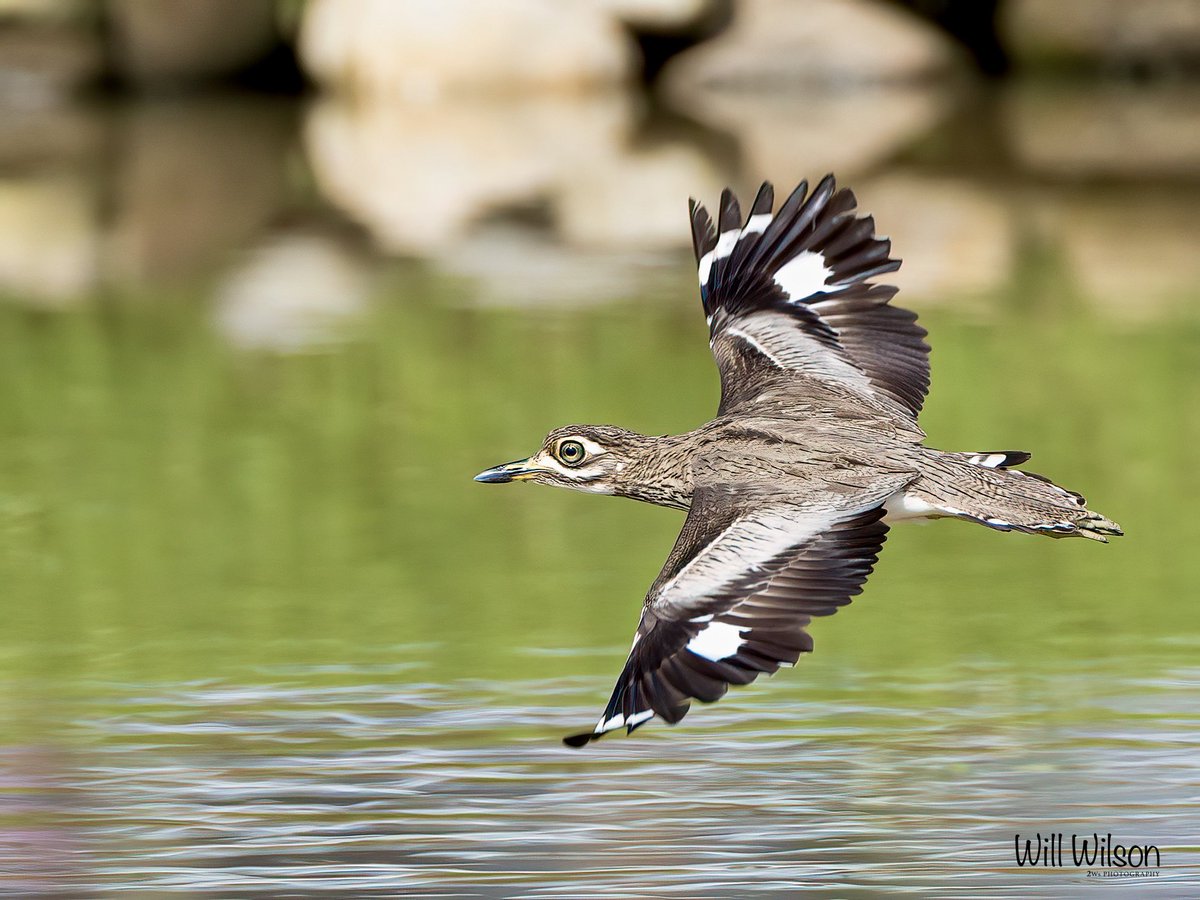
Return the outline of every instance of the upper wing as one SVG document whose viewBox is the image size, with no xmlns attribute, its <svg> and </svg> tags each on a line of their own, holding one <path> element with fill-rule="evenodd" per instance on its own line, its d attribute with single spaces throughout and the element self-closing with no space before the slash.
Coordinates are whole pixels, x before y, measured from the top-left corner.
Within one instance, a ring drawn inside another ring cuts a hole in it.
<svg viewBox="0 0 1200 900">
<path fill-rule="evenodd" d="M 766 374 L 783 370 L 839 382 L 901 408 L 916 418 L 929 387 L 928 345 L 914 313 L 888 304 L 897 288 L 870 283 L 872 277 L 899 269 L 900 261 L 889 258 L 890 240 L 875 236 L 873 217 L 855 217 L 856 199 L 850 189 L 837 190 L 831 174 L 809 195 L 803 181 L 774 215 L 772 188 L 767 182 L 760 188 L 747 221 L 743 224 L 738 200 L 728 189 L 722 192 L 718 230 L 702 205 L 691 201 L 691 223 L 702 299 L 710 328 L 710 343 L 720 371 L 722 387 L 721 414 L 756 395 Z"/>
<path fill-rule="evenodd" d="M 569 746 L 580 746 L 622 726 L 630 732 L 656 715 L 673 724 L 686 714 L 692 697 L 708 703 L 721 698 L 729 684 L 745 684 L 784 665 L 792 665 L 814 646 L 806 628 L 813 616 L 830 615 L 859 593 L 875 562 L 887 532 L 879 497 L 864 497 L 865 506 L 850 510 L 810 509 L 795 505 L 768 505 L 740 511 L 719 490 L 699 490 L 677 542 L 648 596 L 628 659 L 602 717 L 593 730 L 564 739 Z"/>
</svg>

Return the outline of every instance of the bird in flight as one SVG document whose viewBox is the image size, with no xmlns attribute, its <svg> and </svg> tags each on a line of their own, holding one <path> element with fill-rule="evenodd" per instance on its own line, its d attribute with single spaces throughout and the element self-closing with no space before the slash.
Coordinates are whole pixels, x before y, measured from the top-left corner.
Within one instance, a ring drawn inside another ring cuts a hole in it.
<svg viewBox="0 0 1200 900">
<path fill-rule="evenodd" d="M 729 689 L 791 665 L 814 647 L 808 628 L 813 617 L 831 615 L 861 592 L 892 523 L 908 519 L 954 517 L 999 530 L 1104 541 L 1122 533 L 1117 524 L 1087 508 L 1083 496 L 1016 467 L 1030 459 L 1025 451 L 947 452 L 925 447 L 917 418 L 929 386 L 929 348 L 914 313 L 890 304 L 897 289 L 873 280 L 900 267 L 870 216 L 857 216 L 855 195 L 827 175 L 810 194 L 804 181 L 775 212 L 772 186 L 763 183 L 745 221 L 732 191 L 722 192 L 717 224 L 694 199 L 689 206 L 700 293 L 722 388 L 716 418 L 683 435 L 647 436 L 609 425 L 572 425 L 552 430 L 534 456 L 485 470 L 475 480 L 488 483 L 528 481 L 635 499 L 687 511 L 681 533 L 645 599 L 633 644 L 610 700 L 594 729 L 563 740 L 578 747 L 620 728 L 630 732 L 656 717 L 673 724 L 684 718 L 692 699 L 713 703 Z"/>
</svg>

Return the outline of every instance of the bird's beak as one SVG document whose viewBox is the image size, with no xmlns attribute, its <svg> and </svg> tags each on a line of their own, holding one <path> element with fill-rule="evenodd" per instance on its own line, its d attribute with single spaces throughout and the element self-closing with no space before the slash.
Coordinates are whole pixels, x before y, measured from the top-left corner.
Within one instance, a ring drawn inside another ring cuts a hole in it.
<svg viewBox="0 0 1200 900">
<path fill-rule="evenodd" d="M 474 481 L 485 483 L 504 483 L 529 479 L 540 470 L 530 466 L 530 459 L 522 459 L 493 467 L 482 472 L 475 476 Z"/>
</svg>

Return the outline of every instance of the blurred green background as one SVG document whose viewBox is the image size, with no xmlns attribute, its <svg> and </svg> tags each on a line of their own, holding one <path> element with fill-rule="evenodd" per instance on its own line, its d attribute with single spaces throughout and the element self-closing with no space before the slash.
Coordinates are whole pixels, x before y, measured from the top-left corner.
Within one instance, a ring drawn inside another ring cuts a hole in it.
<svg viewBox="0 0 1200 900">
<path fill-rule="evenodd" d="M 1196 873 L 1195 757 L 1200 527 L 1188 504 L 1200 493 L 1200 258 L 1195 251 L 1200 190 L 1200 4 L 910 2 L 444 3 L 0 0 L 0 888 L 17 892 L 532 894 L 739 896 L 757 890 L 989 889 L 1059 897 L 1081 881 L 1074 871 L 1034 882 L 1011 867 L 1013 830 L 1106 830 L 1162 846 L 1166 874 L 1148 887 L 1178 892 Z M 815 630 L 818 652 L 797 668 L 694 712 L 683 724 L 571 755 L 556 740 L 597 715 L 623 659 L 639 604 L 681 524 L 676 512 L 542 488 L 478 486 L 475 471 L 534 450 L 548 429 L 567 422 L 613 422 L 655 434 L 688 429 L 712 415 L 718 390 L 695 290 L 684 201 L 772 179 L 779 190 L 830 170 L 851 186 L 907 262 L 895 280 L 932 335 L 934 382 L 922 423 L 935 447 L 1033 450 L 1031 468 L 1083 493 L 1129 534 L 1109 546 L 1004 535 L 951 522 L 896 528 L 864 596 Z"/>
</svg>

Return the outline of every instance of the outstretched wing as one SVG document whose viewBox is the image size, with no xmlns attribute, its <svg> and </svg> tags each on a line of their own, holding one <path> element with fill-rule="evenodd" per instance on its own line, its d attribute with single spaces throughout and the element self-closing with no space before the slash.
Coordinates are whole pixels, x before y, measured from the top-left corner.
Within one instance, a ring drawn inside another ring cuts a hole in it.
<svg viewBox="0 0 1200 900">
<path fill-rule="evenodd" d="M 773 210 L 773 188 L 764 182 L 744 224 L 737 199 L 727 188 L 721 196 L 718 228 L 702 205 L 691 201 L 691 223 L 702 299 L 710 328 L 710 343 L 720 371 L 722 389 L 721 414 L 756 396 L 769 376 L 782 370 L 806 376 L 836 381 L 902 409 L 915 419 L 929 387 L 928 345 L 914 313 L 888 304 L 898 289 L 871 283 L 873 277 L 899 269 L 900 261 L 890 258 L 890 240 L 875 236 L 874 218 L 855 216 L 856 200 L 850 189 L 838 190 L 830 174 L 809 195 L 803 181 L 775 214 Z"/>
<path fill-rule="evenodd" d="M 629 657 L 606 709 L 593 730 L 563 739 L 570 746 L 581 746 L 621 727 L 631 731 L 656 716 L 675 724 L 687 713 L 692 698 L 711 703 L 723 696 L 730 684 L 747 684 L 763 673 L 773 673 L 782 665 L 792 665 L 814 645 L 806 629 L 812 617 L 830 615 L 859 593 L 877 558 L 887 530 L 878 496 L 863 497 L 863 505 L 851 510 L 813 509 L 794 504 L 756 505 L 741 510 L 720 490 L 700 489 L 664 569 L 649 591 Z"/>
</svg>

